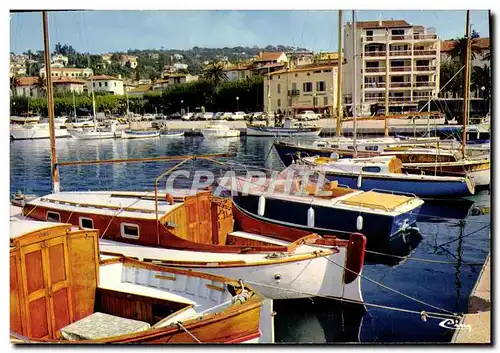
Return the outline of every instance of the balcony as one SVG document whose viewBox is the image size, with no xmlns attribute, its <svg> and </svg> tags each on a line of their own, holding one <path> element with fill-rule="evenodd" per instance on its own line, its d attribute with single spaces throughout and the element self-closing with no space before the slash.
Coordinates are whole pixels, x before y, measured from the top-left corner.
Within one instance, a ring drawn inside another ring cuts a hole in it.
<svg viewBox="0 0 500 353">
<path fill-rule="evenodd" d="M 297 96 L 301 95 L 300 94 L 300 91 L 298 90 L 288 90 L 288 96 L 292 97 Z"/>
<path fill-rule="evenodd" d="M 365 51 L 364 54 L 365 57 L 385 57 L 386 55 L 386 51 Z"/>
<path fill-rule="evenodd" d="M 417 40 L 415 41 L 428 40 L 437 40 L 438 38 L 436 34 L 414 33 L 416 34 L 396 35 L 389 35 L 387 39 L 387 35 L 380 35 L 362 36 L 362 42 L 386 42 L 388 38 L 391 41 L 410 41 Z"/>
<path fill-rule="evenodd" d="M 416 40 L 423 40 L 427 39 L 436 40 L 438 38 L 436 34 L 430 34 L 416 33 L 418 34 L 414 34 L 413 37 Z"/>
<path fill-rule="evenodd" d="M 393 41 L 409 41 L 413 39 L 413 36 L 411 35 L 391 35 L 390 38 Z"/>
<path fill-rule="evenodd" d="M 390 51 L 390 56 L 411 56 L 411 50 L 396 50 L 394 51 Z"/>
<path fill-rule="evenodd" d="M 422 82 L 415 82 L 414 85 L 417 88 L 427 87 L 434 88 L 436 86 L 436 82 L 432 81 L 424 81 Z"/>
<path fill-rule="evenodd" d="M 386 69 L 385 67 L 368 67 L 364 69 L 365 74 L 366 73 L 385 73 Z"/>
<path fill-rule="evenodd" d="M 382 89 L 386 87 L 385 82 L 374 82 L 368 83 L 370 82 L 365 82 L 364 87 L 362 87 L 366 90 L 373 90 Z"/>
<path fill-rule="evenodd" d="M 433 49 L 428 49 L 430 50 L 414 50 L 413 55 L 416 56 L 434 56 L 437 54 L 437 50 Z"/>
<path fill-rule="evenodd" d="M 392 66 L 391 68 L 390 66 L 390 72 L 388 73 L 401 72 L 411 72 L 411 66 Z"/>
<path fill-rule="evenodd" d="M 402 97 L 389 97 L 389 101 L 392 102 L 400 102 L 411 101 L 411 96 L 404 96 Z"/>
<path fill-rule="evenodd" d="M 416 71 L 423 72 L 435 72 L 437 68 L 437 67 L 433 65 L 431 66 L 418 66 L 414 67 L 415 72 Z"/>
<path fill-rule="evenodd" d="M 391 82 L 390 84 L 390 88 L 410 88 L 411 86 L 411 82 Z"/>
</svg>

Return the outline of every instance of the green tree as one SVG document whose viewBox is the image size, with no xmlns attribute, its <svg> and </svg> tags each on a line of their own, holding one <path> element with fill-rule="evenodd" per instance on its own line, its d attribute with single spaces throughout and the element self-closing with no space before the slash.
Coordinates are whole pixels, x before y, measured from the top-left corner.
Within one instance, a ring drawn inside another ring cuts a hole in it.
<svg viewBox="0 0 500 353">
<path fill-rule="evenodd" d="M 38 77 L 35 83 L 35 87 L 37 87 L 43 95 L 45 95 L 47 88 L 47 83 L 45 78 L 39 77 Z"/>
<path fill-rule="evenodd" d="M 478 66 L 473 67 L 471 81 L 471 88 L 480 92 L 482 98 L 486 100 L 488 107 L 491 97 L 491 71 L 489 66 L 483 65 L 482 67 Z"/>
<path fill-rule="evenodd" d="M 454 38 L 452 45 L 452 48 L 448 54 L 452 59 L 457 60 L 461 63 L 465 65 L 465 59 L 467 48 L 467 37 Z M 471 60 L 475 59 L 477 55 L 483 54 L 483 49 L 478 45 L 475 39 L 479 38 L 479 34 L 473 30 L 471 36 L 470 59 Z"/>
<path fill-rule="evenodd" d="M 16 89 L 19 85 L 20 84 L 20 80 L 19 77 L 13 76 L 14 77 L 10 77 L 10 88 L 13 96 L 17 96 L 17 89 Z"/>
<path fill-rule="evenodd" d="M 228 77 L 224 71 L 224 65 L 221 63 L 213 62 L 205 69 L 204 76 L 205 80 L 213 82 L 216 86 L 222 81 L 227 81 Z"/>
</svg>

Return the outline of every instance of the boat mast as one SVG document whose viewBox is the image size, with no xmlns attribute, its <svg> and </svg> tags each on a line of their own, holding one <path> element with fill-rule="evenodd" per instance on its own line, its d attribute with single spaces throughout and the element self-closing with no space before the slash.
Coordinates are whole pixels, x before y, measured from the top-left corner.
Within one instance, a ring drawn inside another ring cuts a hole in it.
<svg viewBox="0 0 500 353">
<path fill-rule="evenodd" d="M 74 90 L 72 90 L 73 102 L 74 109 L 74 113 L 75 123 L 76 121 L 77 116 L 76 111 L 76 106 L 75 95 Z"/>
<path fill-rule="evenodd" d="M 338 61 L 337 84 L 337 107 L 336 130 L 336 136 L 342 136 L 342 106 L 341 102 L 342 96 L 342 89 L 341 91 L 342 83 L 342 63 L 343 59 L 342 52 L 342 10 L 339 10 L 339 14 L 338 45 Z"/>
<path fill-rule="evenodd" d="M 356 144 L 357 128 L 356 113 L 357 115 L 356 109 L 357 87 L 357 76 L 356 53 L 356 17 L 355 10 L 352 10 L 353 22 L 352 40 L 353 48 L 353 94 L 352 101 L 353 123 L 353 146 L 354 152 L 353 156 L 357 158 L 357 148 Z"/>
<path fill-rule="evenodd" d="M 127 111 L 126 116 L 128 117 L 130 113 L 129 112 L 129 107 L 128 92 L 126 88 L 125 90 L 126 97 Z M 189 106 L 188 109 L 189 111 Z"/>
<path fill-rule="evenodd" d="M 467 45 L 466 47 L 465 64 L 464 81 L 465 79 L 464 86 L 464 90 L 463 119 L 463 123 L 462 146 L 462 152 L 463 158 L 465 158 L 466 152 L 466 140 L 467 136 L 466 131 L 468 114 L 469 106 L 469 83 L 470 67 L 469 63 L 470 47 L 470 10 L 467 10 L 466 15 L 466 41 Z"/>
<path fill-rule="evenodd" d="M 388 127 L 389 121 L 388 122 L 389 112 L 389 87 L 390 83 L 389 76 L 389 70 L 390 64 L 389 55 L 390 51 L 389 36 L 389 30 L 390 29 L 386 28 L 385 32 L 386 46 L 385 44 L 386 50 L 386 54 L 385 63 L 386 67 L 385 84 L 385 107 L 384 130 L 384 137 L 388 137 L 389 135 L 389 125 Z M 382 22 L 381 19 L 380 22 Z"/>
<path fill-rule="evenodd" d="M 47 12 L 42 10 L 43 33 L 44 43 L 44 56 L 47 79 L 46 78 L 47 90 L 48 111 L 49 123 L 50 143 L 51 151 L 51 163 L 52 179 L 53 185 L 52 189 L 54 193 L 58 193 L 60 190 L 59 175 L 55 145 L 54 115 L 54 109 L 52 80 L 49 39 L 48 36 L 48 27 Z"/>
</svg>

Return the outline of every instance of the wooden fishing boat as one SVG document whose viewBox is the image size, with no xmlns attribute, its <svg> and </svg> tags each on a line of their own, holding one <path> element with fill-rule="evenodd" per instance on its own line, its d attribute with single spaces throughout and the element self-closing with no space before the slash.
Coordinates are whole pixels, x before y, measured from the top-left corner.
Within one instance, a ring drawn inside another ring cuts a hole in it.
<svg viewBox="0 0 500 353">
<path fill-rule="evenodd" d="M 200 130 L 204 138 L 221 138 L 240 137 L 240 131 L 236 129 L 232 129 L 228 126 L 218 121 L 214 121 L 204 128 Z"/>
<path fill-rule="evenodd" d="M 184 135 L 184 131 L 178 132 L 180 131 L 164 130 L 160 132 L 160 136 L 163 137 L 183 137 Z"/>
<path fill-rule="evenodd" d="M 121 138 L 126 139 L 140 139 L 151 138 L 155 138 L 160 136 L 160 132 L 159 131 L 139 130 L 134 130 L 126 129 L 128 130 L 123 129 L 121 133 Z"/>
<path fill-rule="evenodd" d="M 474 194 L 474 185 L 468 177 L 424 175 L 417 169 L 404 169 L 400 160 L 393 156 L 382 156 L 380 157 L 341 159 L 334 159 L 323 157 L 305 157 L 300 160 L 310 166 L 316 171 L 323 173 L 328 179 L 350 187 L 367 191 L 374 190 L 389 190 L 395 192 L 413 194 L 425 198 L 436 198 L 469 196 Z M 409 171 L 415 173 L 410 175 Z"/>
<path fill-rule="evenodd" d="M 192 271 L 169 268 L 122 257 L 103 257 L 99 264 L 98 241 L 98 231 L 90 229 L 75 228 L 70 224 L 11 219 L 10 236 L 10 325 L 11 339 L 17 343 L 67 343 L 72 344 L 91 343 L 225 343 L 260 342 L 273 343 L 271 301 L 266 300 L 245 283 L 218 276 Z"/>
<path fill-rule="evenodd" d="M 387 242 L 390 238 L 414 225 L 417 219 L 420 208 L 424 201 L 414 196 L 396 195 L 382 191 L 372 191 L 366 192 L 339 185 L 336 181 L 318 185 L 315 180 L 302 180 L 303 176 L 311 173 L 312 169 L 307 166 L 293 165 L 284 170 L 275 178 L 268 177 L 264 182 L 241 176 L 219 180 L 219 185 L 232 195 L 235 204 L 251 216 L 270 223 L 301 229 L 320 234 L 334 234 L 340 237 L 347 237 L 351 232 L 362 231 L 366 236 L 370 247 L 383 242 Z"/>
<path fill-rule="evenodd" d="M 66 222 L 88 228 L 98 228 L 102 234 L 101 250 L 106 254 L 123 255 L 150 262 L 187 269 L 196 269 L 203 272 L 253 281 L 253 286 L 266 297 L 273 299 L 307 298 L 313 296 L 325 296 L 362 302 L 359 273 L 362 269 L 366 240 L 362 234 L 351 234 L 348 241 L 332 237 L 323 237 L 303 231 L 267 223 L 251 217 L 233 208 L 231 199 L 215 197 L 210 191 L 186 190 L 160 194 L 157 198 L 154 193 L 128 192 L 64 192 L 52 194 L 26 202 L 22 213 L 37 220 Z"/>
</svg>

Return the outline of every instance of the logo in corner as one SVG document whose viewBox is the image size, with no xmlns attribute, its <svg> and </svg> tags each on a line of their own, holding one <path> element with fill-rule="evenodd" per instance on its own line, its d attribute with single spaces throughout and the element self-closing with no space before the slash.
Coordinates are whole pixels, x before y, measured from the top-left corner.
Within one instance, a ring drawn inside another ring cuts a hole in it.
<svg viewBox="0 0 500 353">
<path fill-rule="evenodd" d="M 471 325 L 460 324 L 460 319 L 456 318 L 449 318 L 451 319 L 446 319 L 440 322 L 439 326 L 444 328 L 453 330 L 466 329 L 470 332 L 471 330 Z"/>
</svg>

